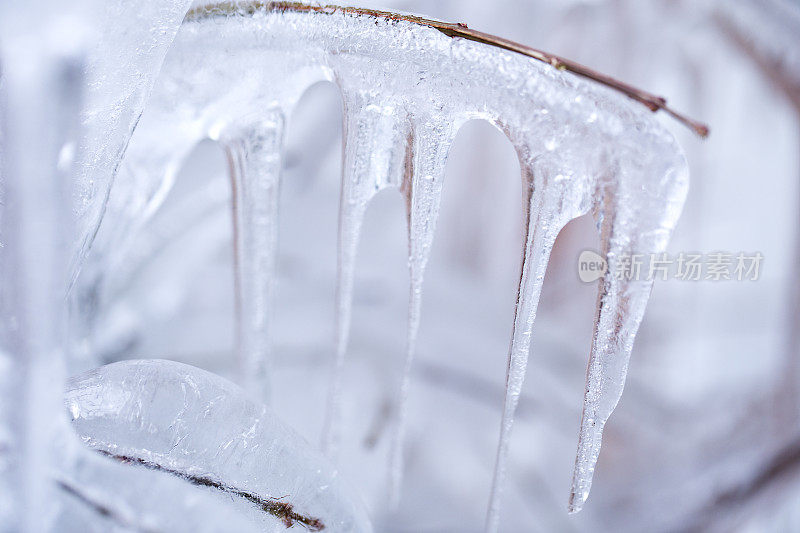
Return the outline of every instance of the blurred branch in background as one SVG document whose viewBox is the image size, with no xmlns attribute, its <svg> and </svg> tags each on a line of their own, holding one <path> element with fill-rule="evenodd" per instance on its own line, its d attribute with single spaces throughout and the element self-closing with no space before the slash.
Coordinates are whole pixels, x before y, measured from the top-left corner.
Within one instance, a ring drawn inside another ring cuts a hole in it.
<svg viewBox="0 0 800 533">
<path fill-rule="evenodd" d="M 781 0 L 737 0 L 720 5 L 715 14 L 715 20 L 727 37 L 752 60 L 759 70 L 791 103 L 800 123 L 800 7 Z M 784 367 L 780 373 L 775 391 L 774 407 L 780 428 L 792 435 L 800 418 L 800 281 L 795 272 L 791 272 L 787 284 L 785 357 Z M 794 244 L 794 265 L 800 265 L 800 220 L 795 228 Z M 800 213 L 800 197 L 796 207 Z"/>
</svg>

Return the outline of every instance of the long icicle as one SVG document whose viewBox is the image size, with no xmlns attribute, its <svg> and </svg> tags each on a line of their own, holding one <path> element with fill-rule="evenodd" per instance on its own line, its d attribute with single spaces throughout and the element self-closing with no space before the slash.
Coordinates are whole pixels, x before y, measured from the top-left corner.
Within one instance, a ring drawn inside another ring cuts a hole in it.
<svg viewBox="0 0 800 533">
<path fill-rule="evenodd" d="M 399 501 L 403 464 L 402 455 L 411 367 L 415 353 L 417 336 L 420 320 L 422 288 L 424 272 L 428 261 L 438 218 L 448 151 L 453 141 L 456 130 L 451 117 L 443 115 L 414 120 L 410 148 L 410 164 L 403 186 L 407 201 L 410 288 L 408 306 L 406 355 L 401 376 L 396 418 L 390 452 L 390 504 L 395 507 Z"/>
<path fill-rule="evenodd" d="M 339 216 L 335 328 L 336 332 L 335 359 L 328 403 L 328 410 L 322 437 L 322 449 L 329 456 L 335 456 L 338 452 L 340 437 L 343 369 L 350 334 L 355 266 L 359 239 L 365 213 L 370 200 L 381 190 L 387 187 L 398 186 L 405 152 L 407 121 L 403 109 L 385 102 L 373 103 L 363 95 L 343 89 L 344 108 L 343 161 Z"/>
<path fill-rule="evenodd" d="M 520 155 L 523 178 L 523 190 L 525 225 L 525 244 L 512 333 L 509 349 L 505 396 L 496 461 L 485 527 L 486 532 L 497 532 L 499 525 L 501 499 L 506 470 L 509 445 L 515 414 L 525 376 L 531 342 L 531 336 L 548 261 L 558 233 L 570 218 L 569 213 L 559 212 L 566 193 L 563 189 L 550 190 L 551 184 L 545 179 L 552 170 L 538 166 L 533 167 L 526 162 L 529 158 Z M 553 180 L 561 183 L 565 180 Z"/>
<path fill-rule="evenodd" d="M 627 158 L 612 166 L 610 175 L 599 183 L 595 196 L 595 217 L 601 232 L 601 249 L 607 260 L 606 271 L 601 279 L 587 374 L 581 426 L 568 511 L 578 512 L 587 499 L 599 453 L 604 425 L 620 399 L 624 385 L 635 336 L 642 320 L 653 285 L 652 273 L 640 273 L 635 265 L 645 255 L 664 253 L 686 197 L 688 186 L 688 170 L 682 154 L 667 158 L 652 151 L 634 160 Z"/>
<path fill-rule="evenodd" d="M 238 343 L 240 378 L 246 389 L 258 399 L 268 399 L 270 392 L 270 320 L 276 260 L 279 186 L 285 115 L 281 110 L 273 110 L 261 119 L 235 129 L 224 135 L 234 193 L 235 269 Z"/>
<path fill-rule="evenodd" d="M 634 276 L 623 273 L 621 261 L 638 249 L 637 236 L 648 233 L 648 228 L 643 228 L 629 220 L 625 220 L 619 208 L 612 208 L 601 214 L 601 252 L 608 262 L 607 271 L 601 279 L 590 356 L 587 371 L 586 384 L 579 440 L 568 507 L 571 514 L 580 511 L 588 496 L 601 445 L 603 428 L 622 395 L 635 335 L 641 322 L 654 282 L 647 276 L 637 280 Z M 654 254 L 664 250 L 653 249 Z"/>
</svg>

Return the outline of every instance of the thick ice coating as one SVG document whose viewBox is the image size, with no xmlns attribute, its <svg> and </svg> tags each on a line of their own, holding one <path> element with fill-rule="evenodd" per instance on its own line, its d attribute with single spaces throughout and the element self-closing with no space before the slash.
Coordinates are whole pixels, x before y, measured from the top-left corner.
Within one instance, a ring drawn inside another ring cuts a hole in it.
<svg viewBox="0 0 800 533">
<path fill-rule="evenodd" d="M 168 474 L 213 495 L 264 531 L 280 531 L 295 524 L 313 531 L 369 532 L 372 528 L 360 503 L 344 486 L 335 469 L 292 430 L 276 418 L 266 406 L 249 400 L 242 390 L 218 376 L 184 364 L 159 360 L 117 362 L 71 379 L 64 399 L 74 428 L 89 447 L 128 466 Z"/>
</svg>

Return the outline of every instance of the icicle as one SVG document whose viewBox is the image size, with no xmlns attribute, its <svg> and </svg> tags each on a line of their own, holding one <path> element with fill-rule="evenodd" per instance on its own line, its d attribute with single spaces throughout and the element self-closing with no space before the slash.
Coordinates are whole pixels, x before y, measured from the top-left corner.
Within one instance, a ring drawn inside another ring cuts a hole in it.
<svg viewBox="0 0 800 533">
<path fill-rule="evenodd" d="M 420 318 L 423 277 L 428 260 L 438 217 L 447 157 L 456 129 L 452 116 L 438 115 L 427 117 L 417 117 L 413 120 L 411 154 L 411 168 L 407 170 L 406 180 L 403 186 L 407 202 L 410 289 L 408 306 L 406 354 L 401 377 L 397 407 L 397 417 L 393 433 L 390 454 L 390 501 L 395 507 L 399 501 L 403 462 L 402 457 L 410 373 L 415 351 Z"/>
<path fill-rule="evenodd" d="M 525 240 L 521 273 L 507 366 L 506 389 L 494 475 L 487 514 L 486 532 L 498 531 L 499 524 L 501 497 L 505 475 L 510 438 L 516 410 L 526 372 L 534 321 L 550 254 L 558 234 L 568 221 L 579 214 L 580 197 L 575 198 L 575 186 L 581 186 L 579 177 L 570 176 L 557 162 L 545 157 L 530 159 L 525 148 L 519 148 L 523 178 L 523 200 L 525 219 Z"/>
<path fill-rule="evenodd" d="M 615 407 L 622 393 L 635 334 L 641 320 L 653 282 L 631 281 L 617 279 L 612 270 L 625 251 L 619 240 L 612 243 L 610 236 L 603 240 L 604 252 L 608 253 L 609 271 L 602 279 L 592 345 L 587 373 L 587 380 L 577 455 L 569 504 L 570 514 L 579 511 L 587 499 L 600 449 L 603 429 L 608 418 Z"/>
<path fill-rule="evenodd" d="M 272 311 L 272 296 L 275 273 L 275 260 L 277 237 L 279 181 L 285 116 L 282 110 L 273 110 L 262 119 L 237 128 L 226 134 L 226 144 L 234 193 L 235 274 L 237 301 L 237 335 L 241 381 L 247 390 L 258 399 L 269 398 L 270 315 Z"/>
<path fill-rule="evenodd" d="M 359 238 L 365 212 L 369 201 L 381 190 L 387 187 L 398 187 L 404 159 L 408 127 L 405 112 L 402 108 L 387 101 L 376 101 L 362 94 L 349 91 L 343 86 L 344 112 L 344 148 L 339 220 L 336 302 L 336 353 L 326 421 L 323 436 L 322 449 L 330 456 L 336 455 L 340 441 L 342 376 L 350 329 L 354 273 Z"/>
<path fill-rule="evenodd" d="M 600 231 L 601 251 L 607 262 L 607 269 L 601 279 L 588 367 L 579 440 L 568 507 L 571 514 L 580 511 L 588 496 L 601 445 L 603 428 L 622 395 L 634 340 L 652 290 L 653 280 L 647 273 L 626 272 L 624 265 L 635 256 L 665 251 L 669 235 L 676 222 L 687 191 L 685 160 L 667 160 L 676 165 L 664 167 L 665 161 L 651 155 L 651 163 L 634 162 L 639 168 L 617 170 L 610 180 L 599 184 L 595 214 Z"/>
</svg>

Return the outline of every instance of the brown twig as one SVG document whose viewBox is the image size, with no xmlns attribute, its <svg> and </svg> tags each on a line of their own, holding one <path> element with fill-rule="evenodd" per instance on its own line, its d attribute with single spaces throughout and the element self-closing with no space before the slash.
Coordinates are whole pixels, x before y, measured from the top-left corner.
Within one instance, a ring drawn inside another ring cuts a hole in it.
<svg viewBox="0 0 800 533">
<path fill-rule="evenodd" d="M 679 113 L 667 106 L 667 99 L 639 89 L 601 73 L 574 61 L 549 53 L 500 37 L 469 28 L 466 24 L 443 22 L 416 16 L 356 7 L 348 7 L 333 5 L 312 5 L 295 2 L 273 2 L 253 1 L 240 3 L 227 1 L 196 8 L 187 13 L 185 21 L 194 21 L 215 17 L 225 17 L 233 15 L 252 15 L 257 12 L 284 11 L 332 14 L 337 12 L 359 16 L 367 16 L 392 21 L 404 21 L 435 29 L 452 38 L 461 38 L 518 53 L 549 64 L 559 70 L 567 71 L 611 88 L 644 105 L 654 112 L 662 110 L 703 138 L 707 137 L 709 133 L 708 126 Z"/>
<path fill-rule="evenodd" d="M 265 497 L 226 484 L 208 477 L 194 475 L 168 468 L 157 463 L 136 457 L 115 454 L 102 450 L 95 450 L 100 454 L 111 458 L 125 464 L 131 464 L 144 467 L 153 470 L 167 473 L 180 478 L 194 485 L 213 488 L 229 494 L 243 498 L 254 504 L 265 512 L 281 520 L 286 527 L 290 528 L 296 523 L 300 524 L 310 531 L 321 531 L 326 528 L 322 521 L 318 518 L 303 515 L 295 511 L 291 503 L 282 501 L 278 498 Z"/>
</svg>

